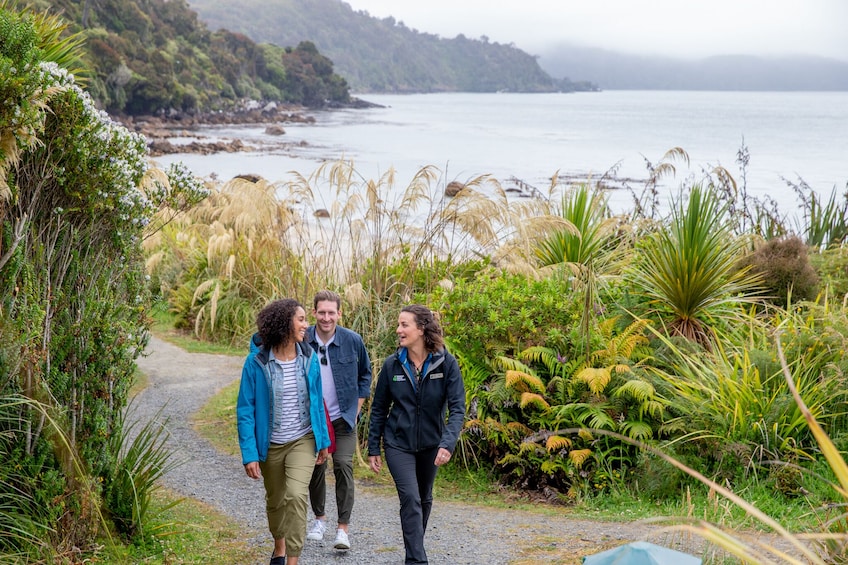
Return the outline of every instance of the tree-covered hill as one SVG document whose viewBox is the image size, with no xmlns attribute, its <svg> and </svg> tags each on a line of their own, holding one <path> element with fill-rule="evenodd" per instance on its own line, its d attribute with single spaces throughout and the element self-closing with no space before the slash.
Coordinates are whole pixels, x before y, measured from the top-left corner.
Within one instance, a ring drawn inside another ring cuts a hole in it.
<svg viewBox="0 0 848 565">
<path fill-rule="evenodd" d="M 226 0 L 190 0 L 191 5 L 212 29 L 224 28 L 243 33 L 256 41 L 292 46 L 303 40 L 311 41 L 334 62 L 337 70 L 356 92 L 417 92 L 450 91 L 488 92 L 501 91 L 536 92 L 563 90 L 591 89 L 591 85 L 571 83 L 568 79 L 554 80 L 540 68 L 535 58 L 514 46 L 490 42 L 487 38 L 471 39 L 462 35 L 449 39 L 411 29 L 393 18 L 378 19 L 363 11 L 355 11 L 346 3 L 339 0 L 241 0 L 237 3 Z"/>
<path fill-rule="evenodd" d="M 135 115 L 174 111 L 209 111 L 230 108 L 243 99 L 283 101 L 320 107 L 327 102 L 344 103 L 349 101 L 349 90 L 344 80 L 333 72 L 333 63 L 308 42 L 288 44 L 296 47 L 256 43 L 244 35 L 224 30 L 211 32 L 184 0 L 33 0 L 32 5 L 37 9 L 61 15 L 84 39 L 89 90 L 93 98 L 110 113 Z"/>
</svg>

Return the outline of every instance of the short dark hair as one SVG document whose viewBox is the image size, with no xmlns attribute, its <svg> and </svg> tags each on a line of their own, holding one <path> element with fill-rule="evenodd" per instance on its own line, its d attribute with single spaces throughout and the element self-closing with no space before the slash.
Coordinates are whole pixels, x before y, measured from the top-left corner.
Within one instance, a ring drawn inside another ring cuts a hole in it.
<svg viewBox="0 0 848 565">
<path fill-rule="evenodd" d="M 413 314 L 417 326 L 422 329 L 426 350 L 430 352 L 436 352 L 442 350 L 444 347 L 443 331 L 434 313 L 426 307 L 421 305 L 414 304 L 403 307 L 401 311 Z"/>
<path fill-rule="evenodd" d="M 338 310 L 341 310 L 341 299 L 340 295 L 335 292 L 328 290 L 321 290 L 314 295 L 313 302 L 313 309 L 317 310 L 318 303 L 322 301 L 332 301 L 336 303 Z"/>
<path fill-rule="evenodd" d="M 287 298 L 273 301 L 264 307 L 259 313 L 256 321 L 258 332 L 264 346 L 271 349 L 279 345 L 286 345 L 294 340 L 294 326 L 293 319 L 298 309 L 303 307 L 296 299 Z"/>
</svg>

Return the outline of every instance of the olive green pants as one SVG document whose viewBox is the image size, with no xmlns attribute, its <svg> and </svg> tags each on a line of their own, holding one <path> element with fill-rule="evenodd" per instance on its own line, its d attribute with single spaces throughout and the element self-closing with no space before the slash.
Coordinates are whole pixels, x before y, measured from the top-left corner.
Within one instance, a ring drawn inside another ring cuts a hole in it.
<svg viewBox="0 0 848 565">
<path fill-rule="evenodd" d="M 286 556 L 300 556 L 305 541 L 307 517 L 307 505 L 308 487 L 313 471 L 316 459 L 314 436 L 311 432 L 301 438 L 285 444 L 270 444 L 266 461 L 260 463 L 266 495 L 266 510 L 270 532 L 275 540 L 286 539 Z"/>
</svg>

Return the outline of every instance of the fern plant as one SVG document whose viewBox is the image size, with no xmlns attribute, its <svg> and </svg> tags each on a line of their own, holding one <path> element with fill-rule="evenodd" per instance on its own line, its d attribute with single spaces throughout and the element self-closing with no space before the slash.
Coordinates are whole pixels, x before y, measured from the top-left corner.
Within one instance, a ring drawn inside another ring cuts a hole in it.
<svg viewBox="0 0 848 565">
<path fill-rule="evenodd" d="M 598 324 L 596 330 L 602 344 L 588 355 L 568 359 L 552 348 L 536 346 L 525 349 L 516 358 L 499 357 L 496 365 L 503 372 L 487 383 L 484 390 L 477 390 L 476 399 L 486 407 L 477 410 L 491 416 L 469 421 L 469 428 L 491 441 L 499 458 L 496 462 L 505 474 L 537 488 L 541 485 L 572 494 L 585 487 L 594 488 L 593 473 L 599 467 L 625 470 L 634 464 L 637 454 L 635 450 L 607 437 L 596 437 L 591 434 L 592 429 L 613 431 L 635 439 L 646 441 L 656 437 L 665 417 L 667 402 L 657 391 L 644 367 L 650 360 L 646 355 L 645 321 L 637 321 L 616 332 L 616 319 L 607 319 Z M 575 438 L 558 435 L 554 430 L 577 427 L 587 429 L 586 433 Z"/>
</svg>

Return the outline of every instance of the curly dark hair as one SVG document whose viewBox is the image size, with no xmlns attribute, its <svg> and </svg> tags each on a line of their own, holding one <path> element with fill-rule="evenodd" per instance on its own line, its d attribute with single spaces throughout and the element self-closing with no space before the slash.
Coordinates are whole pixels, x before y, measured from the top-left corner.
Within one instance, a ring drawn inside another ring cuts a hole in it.
<svg viewBox="0 0 848 565">
<path fill-rule="evenodd" d="M 434 352 L 441 351 L 444 347 L 443 331 L 434 313 L 426 307 L 421 305 L 414 304 L 403 307 L 401 312 L 405 312 L 410 313 L 414 316 L 416 325 L 423 330 L 423 338 L 425 343 L 425 347 L 428 352 Z"/>
<path fill-rule="evenodd" d="M 259 313 L 256 321 L 258 332 L 264 346 L 271 349 L 279 345 L 286 345 L 294 340 L 294 325 L 293 320 L 298 308 L 304 308 L 296 299 L 287 298 L 273 301 L 264 307 Z"/>
</svg>

